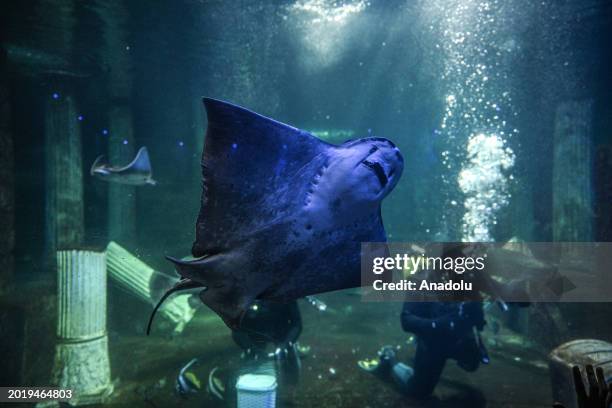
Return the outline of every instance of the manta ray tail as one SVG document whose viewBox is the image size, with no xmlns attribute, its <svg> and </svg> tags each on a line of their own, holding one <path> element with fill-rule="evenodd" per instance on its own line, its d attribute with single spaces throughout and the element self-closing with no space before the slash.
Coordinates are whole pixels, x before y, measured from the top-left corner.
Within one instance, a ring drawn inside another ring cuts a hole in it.
<svg viewBox="0 0 612 408">
<path fill-rule="evenodd" d="M 202 287 L 202 285 L 189 279 L 182 279 L 166 292 L 158 302 L 152 312 L 148 322 L 146 333 L 147 337 L 150 333 L 151 327 L 156 313 L 166 299 L 175 292 Z"/>
</svg>

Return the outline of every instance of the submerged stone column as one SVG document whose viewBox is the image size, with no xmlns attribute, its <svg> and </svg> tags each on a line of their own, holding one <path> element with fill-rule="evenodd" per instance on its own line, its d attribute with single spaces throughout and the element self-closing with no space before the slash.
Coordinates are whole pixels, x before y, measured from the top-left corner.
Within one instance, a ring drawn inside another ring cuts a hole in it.
<svg viewBox="0 0 612 408">
<path fill-rule="evenodd" d="M 553 240 L 557 242 L 563 242 L 560 247 L 559 264 L 565 267 L 576 267 L 592 272 L 594 257 L 592 245 L 583 244 L 594 240 L 594 214 L 592 134 L 593 102 L 588 100 L 562 102 L 557 108 L 555 120 L 553 178 Z"/>
<path fill-rule="evenodd" d="M 0 50 L 0 293 L 2 293 L 5 287 L 9 285 L 12 279 L 13 267 L 13 253 L 15 241 L 15 225 L 14 221 L 15 213 L 14 172 L 14 153 L 13 136 L 10 129 L 10 122 L 11 114 L 9 94 L 9 82 L 8 73 L 6 67 L 7 61 L 5 56 Z"/>
<path fill-rule="evenodd" d="M 78 115 L 75 99 L 67 90 L 58 87 L 51 91 L 47 97 L 45 113 L 46 194 L 46 235 L 49 254 L 54 253 L 56 249 L 68 248 L 79 246 L 83 240 L 84 229 L 83 186 L 81 140 L 80 128 L 77 119 Z"/>
<path fill-rule="evenodd" d="M 133 159 L 136 150 L 134 145 L 132 112 L 130 106 L 132 89 L 131 54 L 126 27 L 128 23 L 128 12 L 123 1 L 100 2 L 98 10 L 104 24 L 103 29 L 104 44 L 103 55 L 109 67 L 108 86 L 109 105 L 108 109 L 109 135 L 108 155 L 110 163 L 120 165 L 129 163 Z M 109 239 L 124 242 L 134 240 L 136 227 L 135 218 L 135 187 L 110 183 L 108 198 L 108 223 Z"/>
<path fill-rule="evenodd" d="M 73 390 L 74 398 L 69 401 L 71 405 L 102 403 L 114 388 L 111 382 L 106 325 L 107 298 L 106 265 L 104 253 L 78 250 L 63 250 L 57 252 L 57 291 L 58 319 L 56 332 L 58 339 L 55 354 L 53 376 L 53 381 L 56 386 Z"/>
<path fill-rule="evenodd" d="M 559 242 L 587 242 L 593 240 L 593 215 L 592 160 L 592 101 L 588 100 L 564 102 L 557 107 L 555 120 L 554 141 L 553 188 L 553 240 Z"/>
<path fill-rule="evenodd" d="M 595 212 L 597 219 L 596 223 L 597 229 L 595 236 L 598 242 L 607 242 L 612 241 L 612 145 L 604 145 L 597 148 L 595 163 L 596 208 Z"/>
<path fill-rule="evenodd" d="M 153 306 L 161 298 L 162 294 L 177 282 L 179 278 L 173 279 L 155 270 L 133 255 L 115 242 L 110 242 L 107 247 L 107 265 L 109 276 L 123 288 L 140 299 Z M 177 294 L 168 299 L 161 307 L 160 312 L 175 324 L 174 332 L 179 334 L 194 316 L 195 310 L 189 303 L 190 294 Z"/>
<path fill-rule="evenodd" d="M 110 183 L 108 187 L 109 189 L 108 200 L 108 224 L 109 238 L 123 241 L 130 241 L 135 238 L 135 206 L 136 202 L 135 197 L 135 188 L 132 186 Z M 117 163 L 121 165 L 129 163 L 134 158 L 135 150 L 133 146 L 132 121 L 131 110 L 126 106 L 114 106 L 109 111 L 109 141 L 108 154 L 110 163 Z"/>
<path fill-rule="evenodd" d="M 552 187 L 553 203 L 553 217 L 552 234 L 554 242 L 562 242 L 558 256 L 559 265 L 570 268 L 574 267 L 592 271 L 593 247 L 580 243 L 593 241 L 593 219 L 592 150 L 592 100 L 584 100 L 563 102 L 557 106 L 555 117 L 553 157 L 553 183 Z M 533 327 L 549 345 L 567 339 L 569 335 L 567 321 L 564 317 L 559 304 L 541 304 L 536 307 L 542 312 L 539 319 L 533 319 Z"/>
</svg>

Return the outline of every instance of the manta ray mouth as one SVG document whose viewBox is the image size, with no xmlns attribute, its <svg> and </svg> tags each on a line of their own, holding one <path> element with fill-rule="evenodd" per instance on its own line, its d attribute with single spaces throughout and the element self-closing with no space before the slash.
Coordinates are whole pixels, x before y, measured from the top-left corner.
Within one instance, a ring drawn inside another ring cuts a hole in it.
<svg viewBox="0 0 612 408">
<path fill-rule="evenodd" d="M 362 163 L 362 164 L 369 168 L 374 172 L 383 188 L 387 185 L 388 181 L 388 178 L 383 168 L 379 163 L 366 160 L 365 159 Z"/>
</svg>

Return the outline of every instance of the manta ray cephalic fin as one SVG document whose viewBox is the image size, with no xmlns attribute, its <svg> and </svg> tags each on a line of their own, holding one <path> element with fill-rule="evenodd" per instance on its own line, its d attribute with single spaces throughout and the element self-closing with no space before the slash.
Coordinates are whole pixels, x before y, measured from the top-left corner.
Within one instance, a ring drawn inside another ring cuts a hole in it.
<svg viewBox="0 0 612 408">
<path fill-rule="evenodd" d="M 200 286 L 206 287 L 206 290 L 200 293 L 200 300 L 220 316 L 227 325 L 232 328 L 238 328 L 243 315 L 256 298 L 250 294 L 249 288 L 245 281 L 236 279 L 233 275 L 220 272 L 220 264 L 224 259 L 223 253 L 192 260 L 181 260 L 170 257 L 166 258 L 173 262 L 178 273 L 185 279 L 198 282 Z"/>
</svg>

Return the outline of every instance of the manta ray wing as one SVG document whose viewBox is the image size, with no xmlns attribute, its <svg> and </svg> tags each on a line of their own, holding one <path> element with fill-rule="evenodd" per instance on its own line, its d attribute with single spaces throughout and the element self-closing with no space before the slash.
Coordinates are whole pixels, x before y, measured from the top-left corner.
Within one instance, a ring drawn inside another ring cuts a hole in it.
<svg viewBox="0 0 612 408">
<path fill-rule="evenodd" d="M 286 191 L 292 177 L 318 156 L 325 155 L 334 146 L 320 140 L 308 133 L 229 103 L 204 97 L 204 104 L 208 119 L 208 123 L 202 160 L 203 188 L 200 211 L 196 228 L 196 240 L 192 249 L 193 256 L 200 257 L 227 244 L 227 240 L 248 235 L 249 231 L 273 219 L 278 209 L 282 208 L 291 197 Z M 277 198 L 272 204 L 270 198 Z"/>
<path fill-rule="evenodd" d="M 135 157 L 132 162 L 125 166 L 121 168 L 115 170 L 116 173 L 133 173 L 150 175 L 152 171 L 149 155 L 146 147 L 141 147 L 138 151 Z"/>
<path fill-rule="evenodd" d="M 378 215 L 374 213 L 368 218 L 353 226 L 346 226 L 338 229 L 317 254 L 317 258 L 321 261 L 318 267 L 309 268 L 301 274 L 292 275 L 293 281 L 285 285 L 287 292 L 283 298 L 278 299 L 284 301 L 305 296 L 358 287 L 363 284 L 361 272 L 361 245 L 365 242 L 387 242 L 386 234 L 379 208 Z M 389 256 L 385 245 L 384 252 L 377 256 Z M 388 279 L 388 276 L 378 277 Z"/>
<path fill-rule="evenodd" d="M 202 159 L 203 188 L 200 211 L 196 225 L 196 240 L 192 248 L 193 260 L 171 259 L 184 282 L 207 289 L 200 292 L 200 299 L 221 317 L 230 328 L 238 328 L 247 308 L 258 298 L 286 302 L 308 295 L 360 286 L 361 242 L 386 242 L 386 236 L 380 211 L 380 202 L 395 185 L 403 168 L 403 159 L 395 145 L 386 139 L 366 138 L 347 145 L 335 146 L 322 141 L 310 134 L 226 102 L 205 98 L 204 103 L 209 118 Z M 371 170 L 377 164 L 385 182 Z"/>
</svg>

